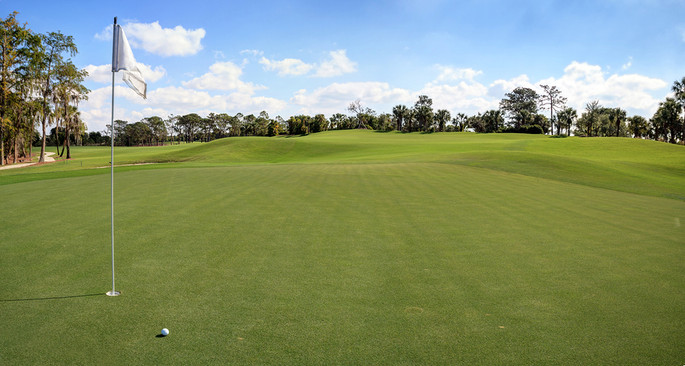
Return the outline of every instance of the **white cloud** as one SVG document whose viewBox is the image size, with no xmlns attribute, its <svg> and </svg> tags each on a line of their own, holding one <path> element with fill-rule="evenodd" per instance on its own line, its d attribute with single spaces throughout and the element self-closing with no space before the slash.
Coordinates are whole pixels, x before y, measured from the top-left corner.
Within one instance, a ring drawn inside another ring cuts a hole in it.
<svg viewBox="0 0 685 366">
<path fill-rule="evenodd" d="M 104 130 L 106 125 L 110 123 L 111 119 L 111 112 L 112 90 L 111 86 L 106 86 L 98 89 L 91 90 L 88 95 L 88 99 L 83 101 L 79 105 L 79 109 L 82 119 L 86 124 L 89 132 Z M 128 87 L 120 84 L 115 84 L 115 111 L 114 119 L 128 120 L 131 121 L 131 111 L 123 105 L 133 103 L 145 105 L 148 101 L 144 100 Z"/>
<path fill-rule="evenodd" d="M 269 71 L 277 71 L 279 76 L 292 75 L 304 75 L 309 73 L 310 71 L 315 70 L 315 73 L 311 76 L 323 78 L 338 76 L 356 71 L 357 63 L 350 60 L 346 54 L 346 50 L 329 51 L 329 58 L 319 64 L 309 64 L 299 59 L 290 58 L 286 58 L 282 60 L 272 60 L 262 57 L 258 63 L 264 65 L 264 70 Z"/>
<path fill-rule="evenodd" d="M 357 63 L 350 60 L 346 55 L 346 50 L 336 50 L 329 53 L 331 59 L 321 63 L 318 67 L 316 72 L 315 77 L 329 77 L 338 76 L 347 73 L 351 73 L 356 71 Z"/>
<path fill-rule="evenodd" d="M 436 79 L 428 83 L 420 90 L 412 94 L 412 102 L 418 99 L 418 95 L 428 95 L 433 101 L 433 109 L 447 109 L 454 113 L 464 113 L 473 114 L 480 111 L 484 111 L 488 109 L 497 108 L 497 102 L 489 94 L 489 89 L 481 83 L 474 80 L 475 77 L 482 74 L 482 71 L 469 68 L 457 68 L 449 66 L 439 65 L 435 65 L 439 73 Z"/>
<path fill-rule="evenodd" d="M 211 112 L 219 113 L 224 112 L 234 114 L 238 112 L 246 114 L 252 113 L 256 114 L 263 110 L 274 114 L 286 108 L 287 102 L 275 98 L 260 96 L 253 96 L 247 93 L 237 92 L 226 94 L 213 95 L 208 92 L 173 86 L 155 89 L 148 92 L 148 99 L 144 100 L 126 86 L 116 85 L 115 90 L 115 119 L 119 119 L 134 122 L 155 115 L 165 118 L 171 115 L 181 115 L 191 113 L 197 113 L 204 117 Z M 90 92 L 88 100 L 81 103 L 79 108 L 88 127 L 88 131 L 99 131 L 104 130 L 106 125 L 110 123 L 111 115 L 111 87 L 103 87 Z"/>
<path fill-rule="evenodd" d="M 99 33 L 96 33 L 94 36 L 96 39 L 105 41 L 106 40 L 112 41 L 113 37 L 113 24 L 110 24 L 104 29 Z"/>
<path fill-rule="evenodd" d="M 160 66 L 156 66 L 153 70 L 151 66 L 141 63 L 137 63 L 137 65 L 143 76 L 143 77 L 147 83 L 151 83 L 155 82 L 159 80 L 166 75 L 166 71 L 164 67 Z"/>
<path fill-rule="evenodd" d="M 488 96 L 496 98 L 501 101 L 505 94 L 513 90 L 518 87 L 523 87 L 528 88 L 535 89 L 535 85 L 531 83 L 528 76 L 523 74 L 509 80 L 499 79 L 490 84 L 488 88 Z"/>
<path fill-rule="evenodd" d="M 449 66 L 437 65 L 436 68 L 440 70 L 440 74 L 436 80 L 439 81 L 450 81 L 467 80 L 471 81 L 477 76 L 482 74 L 482 71 L 469 68 L 454 68 Z"/>
<path fill-rule="evenodd" d="M 111 83 L 112 71 L 111 64 L 107 64 L 105 65 L 87 65 L 84 69 L 88 72 L 88 76 L 86 80 L 93 81 L 99 83 Z"/>
<path fill-rule="evenodd" d="M 202 91 L 179 87 L 171 86 L 156 89 L 148 93 L 148 105 L 159 110 L 165 110 L 175 114 L 184 114 L 202 111 L 220 112 L 229 111 L 248 113 L 264 110 L 272 110 L 277 111 L 285 108 L 285 102 L 279 100 L 274 98 L 264 97 L 254 97 L 250 94 L 239 92 L 228 94 L 213 95 L 206 91 Z"/>
<path fill-rule="evenodd" d="M 391 88 L 388 83 L 380 82 L 352 82 L 348 83 L 334 83 L 322 88 L 319 88 L 310 93 L 303 89 L 296 92 L 294 96 L 290 99 L 291 103 L 301 106 L 302 113 L 321 113 L 328 114 L 345 112 L 349 104 L 358 99 L 365 105 L 373 108 L 374 105 L 390 103 L 406 103 L 410 102 L 412 98 L 410 92 L 406 90 L 397 88 Z"/>
<path fill-rule="evenodd" d="M 564 75 L 559 78 L 550 78 L 542 80 L 536 84 L 555 85 L 568 100 L 566 104 L 581 111 L 585 105 L 594 100 L 599 100 L 601 104 L 607 107 L 620 107 L 626 109 L 629 113 L 640 114 L 649 118 L 656 110 L 660 101 L 652 96 L 650 92 L 668 87 L 668 83 L 662 80 L 637 74 L 613 74 L 607 77 L 600 66 L 574 61 L 564 69 Z"/>
<path fill-rule="evenodd" d="M 111 83 L 112 72 L 110 63 L 105 65 L 88 65 L 84 68 L 88 73 L 87 81 L 88 80 L 99 83 Z M 160 66 L 156 66 L 153 70 L 151 66 L 140 63 L 137 64 L 145 80 L 149 84 L 157 81 L 166 75 L 166 71 L 164 67 Z M 115 80 L 117 83 L 121 82 L 122 72 L 115 73 Z"/>
<path fill-rule="evenodd" d="M 242 55 L 248 55 L 256 57 L 259 56 L 263 55 L 263 51 L 252 49 L 244 49 L 246 50 L 241 50 L 240 53 Z"/>
<path fill-rule="evenodd" d="M 625 70 L 629 69 L 632 65 L 632 57 L 631 55 L 626 63 L 622 65 L 621 69 L 625 71 Z"/>
<path fill-rule="evenodd" d="M 279 76 L 290 75 L 303 75 L 308 73 L 314 66 L 310 64 L 307 64 L 302 61 L 298 59 L 287 58 L 280 61 L 272 60 L 262 57 L 259 62 L 260 64 L 264 65 L 264 70 L 269 71 L 277 71 Z"/>
<path fill-rule="evenodd" d="M 88 95 L 88 100 L 82 101 L 79 105 L 79 110 L 88 109 L 111 108 L 111 96 L 112 90 L 111 85 L 97 89 L 91 90 Z M 115 97 L 118 99 L 123 98 L 129 101 L 137 103 L 146 103 L 143 99 L 125 84 L 115 84 Z"/>
<path fill-rule="evenodd" d="M 214 52 L 214 58 L 217 59 L 224 59 L 226 58 L 225 54 L 222 51 L 216 50 Z"/>
<path fill-rule="evenodd" d="M 208 90 L 236 90 L 243 93 L 252 94 L 256 90 L 265 89 L 265 87 L 242 81 L 240 78 L 242 74 L 242 68 L 230 62 L 226 62 L 217 62 L 210 66 L 209 72 L 197 78 L 182 83 L 182 85 L 188 88 Z"/>
<path fill-rule="evenodd" d="M 203 48 L 201 41 L 204 37 L 206 33 L 203 28 L 193 29 L 186 29 L 179 25 L 173 28 L 162 28 L 157 21 L 152 23 L 129 23 L 123 26 L 128 39 L 132 47 L 137 48 L 141 48 L 151 53 L 163 56 L 184 56 L 196 54 Z"/>
<path fill-rule="evenodd" d="M 488 88 L 482 84 L 475 82 L 469 83 L 462 81 L 457 84 L 437 84 L 429 83 L 417 93 L 415 100 L 418 99 L 418 95 L 427 95 L 433 99 L 433 109 L 446 109 L 456 113 L 462 113 L 473 114 L 498 107 L 498 100 L 488 96 Z"/>
<path fill-rule="evenodd" d="M 427 95 L 433 99 L 435 109 L 442 108 L 452 111 L 471 114 L 497 108 L 504 94 L 518 87 L 525 87 L 540 91 L 539 84 L 555 85 L 567 99 L 567 105 L 582 111 L 586 104 L 594 100 L 599 100 L 604 106 L 625 108 L 630 114 L 638 114 L 649 117 L 653 114 L 661 100 L 654 97 L 651 93 L 667 87 L 668 83 L 662 80 L 637 74 L 608 74 L 599 66 L 586 63 L 573 62 L 564 69 L 564 74 L 558 78 L 548 78 L 533 83 L 524 73 L 511 79 L 498 79 L 487 86 L 473 79 L 482 73 L 472 69 L 459 69 L 446 66 L 436 66 L 440 72 L 437 78 L 412 95 L 414 99 L 421 94 Z"/>
</svg>

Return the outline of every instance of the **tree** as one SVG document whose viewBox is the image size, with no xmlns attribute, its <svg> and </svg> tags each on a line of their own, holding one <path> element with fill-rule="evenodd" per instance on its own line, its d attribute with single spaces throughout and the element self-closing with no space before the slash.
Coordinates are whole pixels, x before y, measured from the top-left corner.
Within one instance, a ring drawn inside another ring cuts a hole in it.
<svg viewBox="0 0 685 366">
<path fill-rule="evenodd" d="M 562 128 L 566 129 L 567 136 L 570 136 L 571 127 L 572 127 L 574 123 L 577 118 L 577 112 L 573 107 L 568 107 L 557 112 L 557 122 L 560 130 Z"/>
<path fill-rule="evenodd" d="M 499 128 L 503 126 L 504 120 L 503 113 L 499 110 L 488 110 L 481 116 L 481 120 L 483 132 L 498 132 Z"/>
<path fill-rule="evenodd" d="M 77 127 L 74 118 L 78 113 L 77 108 L 79 101 L 87 99 L 88 89 L 82 85 L 88 73 L 84 70 L 78 70 L 70 60 L 56 64 L 54 71 L 55 78 L 52 92 L 55 105 L 55 111 L 65 127 L 65 138 L 62 152 L 58 155 L 62 156 L 66 147 L 67 154 L 66 158 L 70 160 L 70 135 L 73 129 Z"/>
<path fill-rule="evenodd" d="M 128 123 L 127 121 L 119 120 L 114 120 L 114 144 L 118 146 L 126 146 L 126 127 Z M 107 131 L 111 131 L 110 125 L 107 126 Z"/>
<path fill-rule="evenodd" d="M 539 86 L 543 88 L 544 92 L 539 98 L 539 102 L 542 109 L 550 109 L 550 121 L 554 121 L 553 120 L 553 115 L 555 108 L 559 110 L 564 107 L 564 105 L 567 99 L 561 95 L 561 91 L 556 88 L 556 86 L 541 85 Z M 554 126 L 553 122 L 552 122 L 551 129 L 551 133 L 554 134 Z M 559 125 L 557 128 L 557 134 L 561 134 Z"/>
<path fill-rule="evenodd" d="M 166 128 L 169 133 L 172 145 L 175 140 L 179 140 L 179 144 L 180 144 L 180 140 L 178 138 L 180 134 L 180 127 L 178 124 L 179 116 L 174 116 L 173 114 L 168 116 L 167 120 L 164 121 L 165 125 Z"/>
<path fill-rule="evenodd" d="M 397 105 L 393 107 L 393 115 L 396 125 L 396 130 L 398 131 L 402 131 L 403 126 L 403 122 L 406 116 L 408 110 L 406 106 L 402 105 Z"/>
<path fill-rule="evenodd" d="M 271 121 L 267 112 L 265 111 L 261 111 L 255 121 L 255 130 L 254 134 L 258 136 L 267 136 L 268 134 L 268 126 Z"/>
<path fill-rule="evenodd" d="M 417 101 L 414 106 L 413 111 L 414 118 L 416 119 L 418 124 L 419 130 L 428 131 L 430 130 L 433 124 L 433 118 L 432 99 L 425 95 L 420 95 Z"/>
<path fill-rule="evenodd" d="M 378 117 L 374 119 L 375 123 L 374 129 L 381 131 L 391 131 L 395 129 L 395 125 L 393 122 L 393 118 L 391 114 L 385 113 L 381 113 Z"/>
<path fill-rule="evenodd" d="M 209 113 L 208 118 L 212 120 L 213 132 L 216 138 L 226 137 L 229 131 L 228 130 L 230 125 L 231 117 L 226 113 L 214 114 L 216 113 Z"/>
<path fill-rule="evenodd" d="M 9 128 L 7 132 L 10 132 L 6 140 L 13 143 L 11 147 L 13 150 L 12 155 L 15 164 L 20 157 L 31 157 L 31 151 L 32 141 L 34 134 L 34 121 L 37 115 L 39 108 L 39 103 L 34 99 L 35 91 L 35 63 L 31 58 L 31 50 L 35 43 L 39 38 L 34 35 L 29 35 L 25 47 L 19 49 L 20 59 L 19 64 L 5 81 L 12 81 L 10 90 L 9 99 L 5 99 L 5 104 L 3 108 L 4 113 L 11 112 L 10 117 L 5 116 L 3 119 Z M 5 83 L 3 89 L 9 84 Z M 18 150 L 21 145 L 21 151 Z"/>
<path fill-rule="evenodd" d="M 129 146 L 135 146 L 146 145 L 150 144 L 154 137 L 152 132 L 148 124 L 142 121 L 140 121 L 135 123 L 126 125 L 125 129 L 126 145 Z"/>
<path fill-rule="evenodd" d="M 310 133 L 314 133 L 321 132 L 326 130 L 328 125 L 328 121 L 323 114 L 317 114 L 311 119 L 310 126 Z"/>
<path fill-rule="evenodd" d="M 161 145 L 165 139 L 167 134 L 167 129 L 165 124 L 161 117 L 157 116 L 153 116 L 151 117 L 143 118 L 142 122 L 146 124 L 151 131 L 152 139 L 155 145 Z"/>
<path fill-rule="evenodd" d="M 644 117 L 640 116 L 634 116 L 628 118 L 628 127 L 630 132 L 634 138 L 643 138 L 648 137 L 649 133 L 649 123 Z"/>
<path fill-rule="evenodd" d="M 48 104 L 53 91 L 52 85 L 55 79 L 55 75 L 54 71 L 56 67 L 64 62 L 63 52 L 73 56 L 78 52 L 72 36 L 67 36 L 59 32 L 50 32 L 45 35 L 41 35 L 41 47 L 37 50 L 35 55 L 39 64 L 40 94 L 42 97 L 42 114 L 43 118 L 41 122 L 43 136 L 39 163 L 44 161 L 44 156 L 46 144 L 45 134 L 49 108 Z"/>
<path fill-rule="evenodd" d="M 519 128 L 526 125 L 532 124 L 534 117 L 537 113 L 537 108 L 539 96 L 533 89 L 522 87 L 517 87 L 511 93 L 506 93 L 504 98 L 500 101 L 500 107 L 513 123 L 515 128 Z"/>
<path fill-rule="evenodd" d="M 241 134 L 244 136 L 251 136 L 255 134 L 256 128 L 256 121 L 257 117 L 252 114 L 250 114 L 246 116 L 245 115 L 243 121 Z"/>
<path fill-rule="evenodd" d="M 676 102 L 680 108 L 680 113 L 682 117 L 681 122 L 680 141 L 685 141 L 685 76 L 679 81 L 675 81 L 672 87 L 672 91 L 674 92 L 674 98 Z"/>
<path fill-rule="evenodd" d="M 286 122 L 288 126 L 288 133 L 291 135 L 305 135 L 309 133 L 309 126 L 311 117 L 304 115 L 298 115 L 296 116 L 291 116 Z"/>
<path fill-rule="evenodd" d="M 244 117 L 242 113 L 237 113 L 236 115 L 231 118 L 231 122 L 230 123 L 231 127 L 230 134 L 232 136 L 239 136 L 241 135 L 242 125 Z"/>
<path fill-rule="evenodd" d="M 604 108 L 598 103 L 600 102 L 596 100 L 586 104 L 585 110 L 577 122 L 577 128 L 575 134 L 577 135 L 592 136 L 596 136 L 599 124 L 599 119 L 601 111 Z"/>
<path fill-rule="evenodd" d="M 403 131 L 408 132 L 419 131 L 420 129 L 416 117 L 416 113 L 414 109 L 412 108 L 408 108 L 406 114 L 405 114 Z"/>
<path fill-rule="evenodd" d="M 458 113 L 452 120 L 452 124 L 453 124 L 456 131 L 459 132 L 463 132 L 465 129 L 467 125 L 468 116 L 466 114 L 462 113 Z"/>
<path fill-rule="evenodd" d="M 615 137 L 619 137 L 622 130 L 625 131 L 625 125 L 624 123 L 626 119 L 626 111 L 620 108 L 612 108 L 607 111 L 608 113 L 610 123 L 615 130 Z"/>
<path fill-rule="evenodd" d="M 661 102 L 658 109 L 651 120 L 654 128 L 653 133 L 654 140 L 663 140 L 674 144 L 679 141 L 682 128 L 679 115 L 680 107 L 674 98 L 667 98 L 665 102 Z"/>
<path fill-rule="evenodd" d="M 0 19 L 0 165 L 5 165 L 5 130 L 9 125 L 10 120 L 8 118 L 10 110 L 12 109 L 11 102 L 18 103 L 23 102 L 16 98 L 12 98 L 11 95 L 19 80 L 17 72 L 21 65 L 29 61 L 24 57 L 26 54 L 25 48 L 31 35 L 30 30 L 26 29 L 26 24 L 20 25 L 16 19 L 17 12 L 16 11 L 8 15 L 7 19 Z M 15 115 L 16 118 L 20 117 Z"/>
<path fill-rule="evenodd" d="M 267 135 L 270 136 L 276 136 L 279 134 L 280 126 L 279 122 L 276 120 L 271 120 L 268 125 L 267 128 Z"/>
<path fill-rule="evenodd" d="M 486 132 L 485 122 L 480 112 L 475 115 L 468 117 L 466 122 L 466 126 L 472 129 L 476 132 L 478 133 L 482 133 Z"/>
<path fill-rule="evenodd" d="M 203 118 L 195 113 L 191 113 L 179 117 L 177 124 L 181 126 L 184 136 L 184 141 L 193 143 L 195 139 L 195 135 L 198 131 L 201 125 Z"/>
<path fill-rule="evenodd" d="M 357 128 L 367 128 L 368 120 L 369 122 L 370 117 L 375 115 L 375 111 L 369 108 L 362 105 L 360 99 L 358 99 L 348 105 L 348 111 L 354 113 L 357 118 Z"/>
<path fill-rule="evenodd" d="M 438 131 L 442 132 L 445 131 L 445 127 L 448 122 L 450 121 L 451 117 L 449 110 L 441 109 L 436 112 L 435 116 L 435 120 L 438 126 Z"/>
<path fill-rule="evenodd" d="M 214 123 L 214 119 L 207 117 L 199 119 L 198 126 L 197 130 L 200 135 L 200 142 L 210 142 L 212 134 L 216 127 Z"/>
</svg>

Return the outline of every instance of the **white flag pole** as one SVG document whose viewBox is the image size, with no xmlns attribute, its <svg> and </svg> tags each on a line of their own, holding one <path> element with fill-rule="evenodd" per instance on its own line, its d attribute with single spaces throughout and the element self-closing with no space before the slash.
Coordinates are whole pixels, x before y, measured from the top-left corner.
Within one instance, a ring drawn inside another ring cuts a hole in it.
<svg viewBox="0 0 685 366">
<path fill-rule="evenodd" d="M 106 293 L 109 296 L 116 296 L 120 295 L 120 292 L 115 290 L 114 252 L 114 162 L 114 128 L 113 124 L 114 120 L 114 102 L 115 80 L 115 70 L 114 63 L 117 44 L 117 19 L 115 16 L 113 30 L 112 73 L 112 96 L 111 119 L 111 157 L 110 161 L 111 169 L 111 249 L 112 271 L 112 290 Z"/>
</svg>

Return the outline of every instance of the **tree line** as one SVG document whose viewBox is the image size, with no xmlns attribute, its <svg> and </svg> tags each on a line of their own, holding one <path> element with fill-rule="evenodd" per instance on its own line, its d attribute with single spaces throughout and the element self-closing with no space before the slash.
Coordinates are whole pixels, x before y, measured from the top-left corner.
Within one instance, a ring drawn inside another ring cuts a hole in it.
<svg viewBox="0 0 685 366">
<path fill-rule="evenodd" d="M 165 120 L 155 115 L 132 124 L 122 120 L 115 121 L 115 144 L 128 146 L 161 144 L 165 142 L 184 142 L 205 141 L 232 136 L 257 136 L 302 135 L 324 131 L 363 128 L 381 131 L 422 132 L 452 132 L 470 131 L 482 133 L 523 133 L 584 136 L 627 137 L 647 139 L 681 144 L 685 141 L 685 77 L 680 81 L 674 82 L 672 89 L 675 97 L 661 102 L 657 111 L 650 119 L 638 115 L 628 117 L 625 109 L 604 107 L 597 100 L 587 103 L 582 113 L 565 105 L 566 99 L 556 86 L 540 85 L 543 91 L 541 95 L 531 88 L 519 87 L 506 94 L 499 104 L 499 108 L 468 116 L 462 112 L 452 116 L 448 110 L 442 109 L 433 110 L 432 99 L 425 95 L 420 95 L 413 106 L 397 105 L 392 109 L 392 113 L 379 113 L 363 105 L 359 99 L 349 104 L 346 113 L 336 113 L 327 118 L 323 114 L 291 116 L 286 120 L 279 116 L 271 119 L 265 110 L 258 115 L 238 113 L 234 116 L 224 113 L 211 113 L 204 118 L 194 113 L 181 116 L 171 116 Z M 102 133 L 97 141 L 90 139 L 95 144 L 110 143 L 106 132 Z M 542 113 L 549 110 L 549 116 Z M 90 141 L 86 135 L 83 141 Z"/>
<path fill-rule="evenodd" d="M 76 67 L 69 57 L 75 56 L 78 51 L 72 36 L 65 35 L 58 31 L 44 34 L 34 33 L 28 28 L 26 23 L 20 24 L 16 19 L 17 12 L 13 12 L 4 19 L 0 19 L 0 166 L 10 162 L 15 163 L 24 159 L 30 159 L 31 151 L 37 133 L 36 126 L 41 129 L 40 139 L 41 143 L 40 163 L 44 161 L 44 155 L 46 144 L 46 128 L 51 125 L 55 126 L 55 142 L 60 156 L 71 157 L 70 142 L 74 140 L 71 136 L 80 136 L 87 130 L 78 110 L 79 101 L 86 100 L 89 91 L 83 84 L 88 72 Z"/>
</svg>

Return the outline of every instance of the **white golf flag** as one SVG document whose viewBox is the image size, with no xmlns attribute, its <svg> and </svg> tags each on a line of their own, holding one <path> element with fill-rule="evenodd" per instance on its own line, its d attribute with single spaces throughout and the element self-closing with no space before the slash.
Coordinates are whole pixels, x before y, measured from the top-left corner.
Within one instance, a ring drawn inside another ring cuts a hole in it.
<svg viewBox="0 0 685 366">
<path fill-rule="evenodd" d="M 114 34 L 114 50 L 112 64 L 112 71 L 116 72 L 124 70 L 123 78 L 124 82 L 138 94 L 146 100 L 146 84 L 138 67 L 135 60 L 129 44 L 123 30 L 120 25 L 115 25 L 116 28 Z"/>
</svg>

